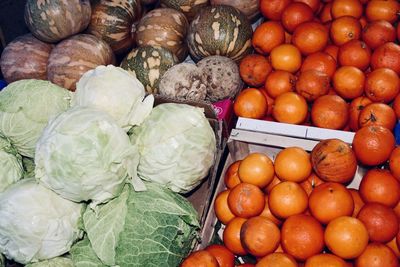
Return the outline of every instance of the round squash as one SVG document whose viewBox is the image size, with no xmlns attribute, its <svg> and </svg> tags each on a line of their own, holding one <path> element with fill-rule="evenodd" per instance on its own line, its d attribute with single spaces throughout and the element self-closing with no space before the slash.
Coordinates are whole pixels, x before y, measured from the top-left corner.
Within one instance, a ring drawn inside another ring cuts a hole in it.
<svg viewBox="0 0 400 267">
<path fill-rule="evenodd" d="M 88 27 L 88 33 L 92 34 L 102 39 L 108 43 L 116 54 L 120 54 L 129 51 L 135 43 L 135 34 L 136 24 L 142 16 L 141 0 L 122 0 L 120 1 L 100 1 L 92 7 L 92 13 L 90 23 Z"/>
<path fill-rule="evenodd" d="M 40 0 L 27 0 L 25 7 L 25 22 L 32 34 L 39 39 L 46 42 L 56 42 L 83 31 L 88 25 L 90 21 L 91 9 L 90 0 L 67 0 L 69 1 L 59 0 L 46 1 Z"/>
<path fill-rule="evenodd" d="M 47 68 L 48 72 L 48 80 L 60 86 L 72 91 L 75 91 L 76 87 L 76 83 L 84 73 L 100 65 L 104 65 L 115 64 L 115 57 L 113 52 L 108 44 L 96 36 L 88 34 L 77 34 L 57 44 L 50 54 Z"/>
<path fill-rule="evenodd" d="M 218 5 L 214 6 L 208 6 L 202 8 L 191 23 L 189 29 L 187 40 L 190 54 L 194 61 L 198 61 L 205 57 L 212 55 L 219 55 L 228 57 L 237 62 L 241 60 L 246 55 L 252 52 L 251 42 L 252 34 L 252 28 L 250 22 L 244 14 L 234 7 L 225 5 Z"/>
<path fill-rule="evenodd" d="M 209 0 L 160 0 L 160 5 L 163 7 L 167 7 L 175 9 L 181 12 L 185 15 L 189 22 L 191 21 L 198 12 L 200 8 L 209 5 Z"/>
<path fill-rule="evenodd" d="M 159 46 L 144 46 L 133 49 L 122 61 L 120 66 L 124 69 L 132 72 L 143 85 L 148 93 L 158 93 L 159 85 L 161 79 L 163 75 L 169 68 L 178 63 L 178 59 L 171 51 Z"/>
<path fill-rule="evenodd" d="M 9 83 L 23 79 L 34 79 L 47 80 L 47 66 L 49 55 L 54 45 L 40 41 L 31 34 L 26 34 L 16 38 L 5 47 L 0 58 L 0 66 L 4 79 Z"/>
<path fill-rule="evenodd" d="M 254 21 L 258 18 L 260 13 L 259 8 L 259 0 L 249 0 L 245 1 L 241 0 L 210 0 L 211 5 L 228 5 L 232 6 L 236 8 L 246 15 L 247 17 L 250 21 Z"/>
<path fill-rule="evenodd" d="M 188 55 L 188 49 L 185 41 L 189 23 L 183 13 L 171 8 L 157 8 L 148 12 L 140 21 L 137 26 L 137 31 L 136 33 L 138 46 L 155 45 L 163 47 L 169 50 L 175 54 L 181 63 Z"/>
</svg>

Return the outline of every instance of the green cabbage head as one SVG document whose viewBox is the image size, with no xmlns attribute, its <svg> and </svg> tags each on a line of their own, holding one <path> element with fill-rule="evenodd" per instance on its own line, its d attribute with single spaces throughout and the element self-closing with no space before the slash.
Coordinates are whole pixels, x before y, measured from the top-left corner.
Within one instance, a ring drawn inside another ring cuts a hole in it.
<svg viewBox="0 0 400 267">
<path fill-rule="evenodd" d="M 97 212 L 87 208 L 83 216 L 84 226 L 90 243 L 83 241 L 78 248 L 71 250 L 72 258 L 76 266 L 85 266 L 80 264 L 85 259 L 88 266 L 116 266 L 145 267 L 177 266 L 193 247 L 198 235 L 199 225 L 196 212 L 191 203 L 180 195 L 158 184 L 152 183 L 146 183 L 147 191 L 136 192 L 130 184 L 126 185 L 120 196 L 103 205 L 99 206 Z"/>
<path fill-rule="evenodd" d="M 72 260 L 70 258 L 64 257 L 56 257 L 51 259 L 34 263 L 29 264 L 24 267 L 75 267 Z"/>
<path fill-rule="evenodd" d="M 83 204 L 76 203 L 63 198 L 47 188 L 38 183 L 32 178 L 23 179 L 12 185 L 0 194 L 0 251 L 8 258 L 23 264 L 36 261 L 44 260 L 59 256 L 69 251 L 73 243 L 82 236 L 82 232 L 79 228 L 81 216 L 84 208 Z"/>
<path fill-rule="evenodd" d="M 61 114 L 49 123 L 45 129 L 37 144 L 35 162 L 35 177 L 48 187 L 67 199 L 78 202 L 92 200 L 92 207 L 116 197 L 121 191 L 128 177 L 136 177 L 136 170 L 138 163 L 138 153 L 136 148 L 132 145 L 126 132 L 119 127 L 111 116 L 104 112 L 93 108 L 76 106 Z"/>
<path fill-rule="evenodd" d="M 2 192 L 9 186 L 23 177 L 24 169 L 23 170 L 22 157 L 17 152 L 15 148 L 12 146 L 8 140 L 0 135 L 0 192 Z"/>
<path fill-rule="evenodd" d="M 108 112 L 116 121 L 120 127 L 127 131 L 135 125 L 140 125 L 152 110 L 154 99 L 153 95 L 145 96 L 146 93 L 143 84 L 131 73 L 119 67 L 111 65 L 105 66 L 101 65 L 85 73 L 80 79 L 77 84 L 77 88 L 72 101 L 72 106 L 90 106 Z"/>
<path fill-rule="evenodd" d="M 35 150 L 36 143 L 48 121 L 52 118 L 69 108 L 72 93 L 71 92 L 48 81 L 31 79 L 15 81 L 10 84 L 0 92 L 0 134 L 9 139 L 11 143 L 21 155 L 33 158 Z"/>
<path fill-rule="evenodd" d="M 140 160 L 138 168 L 138 175 L 143 180 L 156 182 L 164 185 L 175 192 L 184 193 L 189 192 L 201 182 L 207 175 L 215 160 L 216 146 L 216 141 L 215 134 L 204 114 L 204 109 L 185 104 L 165 103 L 155 107 L 151 113 L 145 120 L 142 125 L 134 128 L 130 137 L 133 144 L 137 145 L 140 155 Z"/>
</svg>

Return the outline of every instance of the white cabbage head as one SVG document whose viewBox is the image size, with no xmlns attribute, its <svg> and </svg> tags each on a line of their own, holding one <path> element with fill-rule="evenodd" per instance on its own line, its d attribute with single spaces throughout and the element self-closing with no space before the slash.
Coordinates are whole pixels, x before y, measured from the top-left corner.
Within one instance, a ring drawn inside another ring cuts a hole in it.
<svg viewBox="0 0 400 267">
<path fill-rule="evenodd" d="M 140 125 L 149 114 L 153 107 L 154 99 L 153 95 L 144 96 L 146 93 L 143 84 L 131 73 L 119 67 L 111 65 L 105 66 L 101 65 L 85 73 L 80 79 L 77 84 L 77 88 L 72 103 L 73 106 L 87 106 L 94 107 L 107 112 L 114 118 L 120 127 L 127 131 L 135 125 Z"/>
<path fill-rule="evenodd" d="M 8 140 L 0 135 L 0 192 L 2 192 L 9 186 L 23 177 L 24 170 L 22 162 L 22 157 L 17 153 L 16 149 L 12 146 Z"/>
<path fill-rule="evenodd" d="M 48 81 L 31 79 L 15 81 L 10 84 L 0 92 L 0 133 L 8 139 L 21 155 L 32 158 L 34 158 L 35 146 L 38 139 L 49 120 L 68 109 L 70 106 L 72 92 L 71 92 Z"/>
<path fill-rule="evenodd" d="M 131 135 L 131 140 L 133 144 L 137 145 L 140 155 L 140 160 L 138 168 L 138 175 L 143 180 L 156 182 L 164 185 L 175 192 L 184 193 L 191 191 L 195 187 L 206 177 L 215 160 L 216 146 L 216 139 L 215 134 L 206 117 L 203 109 L 185 104 L 165 103 L 155 107 L 149 116 L 145 120 L 142 125 L 134 128 Z"/>
<path fill-rule="evenodd" d="M 37 144 L 35 162 L 35 175 L 37 179 L 63 197 L 76 202 L 92 200 L 92 207 L 116 197 L 122 189 L 128 177 L 136 177 L 136 171 L 139 156 L 136 147 L 131 144 L 127 133 L 118 126 L 110 115 L 102 111 L 88 107 L 78 107 L 72 108 L 61 114 L 49 123 L 45 129 Z"/>
<path fill-rule="evenodd" d="M 79 228 L 80 223 L 80 219 L 84 209 L 84 205 L 67 200 L 45 187 L 38 183 L 32 178 L 23 179 L 12 185 L 2 193 L 0 195 L 0 251 L 8 258 L 24 264 L 34 261 L 49 259 L 63 254 L 69 251 L 73 243 L 82 236 L 82 232 Z"/>
</svg>

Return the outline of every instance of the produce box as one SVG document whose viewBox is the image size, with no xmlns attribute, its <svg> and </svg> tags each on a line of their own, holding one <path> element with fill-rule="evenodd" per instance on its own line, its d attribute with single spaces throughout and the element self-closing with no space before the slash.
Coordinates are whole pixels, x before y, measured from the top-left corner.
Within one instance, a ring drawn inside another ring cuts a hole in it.
<svg viewBox="0 0 400 267">
<path fill-rule="evenodd" d="M 323 139 L 323 137 L 313 139 L 305 137 L 300 137 L 301 128 L 297 129 L 298 126 L 294 126 L 297 130 L 297 136 L 295 136 L 296 131 L 291 133 L 292 136 L 288 136 L 289 132 L 285 135 L 281 135 L 264 132 L 261 128 L 251 130 L 237 129 L 232 130 L 226 146 L 227 156 L 221 164 L 221 174 L 217 183 L 214 196 L 211 202 L 202 232 L 202 241 L 197 245 L 196 249 L 203 249 L 213 241 L 216 235 L 220 235 L 221 238 L 223 226 L 219 229 L 216 228 L 218 221 L 214 211 L 214 202 L 218 193 L 226 189 L 224 182 L 224 176 L 227 169 L 232 163 L 243 158 L 250 153 L 255 152 L 265 153 L 273 160 L 279 151 L 287 147 L 298 146 L 310 152 L 319 141 L 316 139 Z M 346 187 L 350 188 L 358 188 L 361 179 L 366 172 L 366 168 L 358 166 L 355 176 L 351 183 Z M 238 126 L 243 125 L 244 120 L 239 117 Z M 344 142 L 351 143 L 352 139 L 348 135 L 348 139 Z M 275 126 L 270 129 L 277 130 L 279 126 Z M 265 126 L 271 126 L 268 122 Z M 265 130 L 269 131 L 273 130 Z"/>
</svg>

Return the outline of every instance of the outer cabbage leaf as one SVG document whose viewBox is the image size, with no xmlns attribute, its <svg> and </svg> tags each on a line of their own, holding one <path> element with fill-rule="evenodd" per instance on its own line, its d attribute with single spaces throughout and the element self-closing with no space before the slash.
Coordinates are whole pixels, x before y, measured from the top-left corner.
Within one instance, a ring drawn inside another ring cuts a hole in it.
<svg viewBox="0 0 400 267">
<path fill-rule="evenodd" d="M 71 259 L 64 257 L 58 257 L 51 259 L 29 264 L 24 267 L 74 267 L 73 261 Z"/>
<path fill-rule="evenodd" d="M 78 242 L 74 245 L 72 247 L 70 251 L 73 263 L 74 263 L 74 267 L 107 267 L 100 260 L 96 255 L 91 246 L 89 239 L 86 236 L 84 239 Z"/>
<path fill-rule="evenodd" d="M 39 140 L 37 145 L 35 161 L 36 166 L 35 171 L 36 178 L 65 198 L 76 202 L 92 200 L 92 207 L 100 203 L 106 202 L 120 194 L 129 174 L 132 177 L 136 177 L 136 168 L 138 164 L 138 156 L 137 149 L 130 143 L 128 135 L 123 131 L 107 113 L 88 107 L 74 107 L 60 115 L 48 124 Z"/>
<path fill-rule="evenodd" d="M 22 178 L 24 170 L 23 171 L 22 159 L 21 155 L 18 154 L 16 150 L 7 139 L 3 138 L 0 134 L 0 192 L 2 192 L 9 186 Z"/>
<path fill-rule="evenodd" d="M 7 190 L 0 194 L 0 251 L 8 258 L 24 264 L 34 261 L 44 260 L 59 256 L 69 251 L 70 248 L 74 241 L 81 237 L 82 232 L 79 228 L 80 219 L 84 208 L 82 204 L 78 204 L 65 199 L 38 183 L 33 179 L 23 179 L 10 186 Z"/>
<path fill-rule="evenodd" d="M 115 119 L 118 125 L 127 131 L 135 125 L 140 125 L 143 121 L 150 113 L 153 107 L 154 99 L 153 95 L 145 96 L 145 90 L 143 84 L 131 73 L 119 67 L 110 65 L 106 66 L 99 66 L 94 69 L 87 72 L 81 77 L 77 84 L 77 88 L 71 105 L 94 107 L 107 112 Z"/>
<path fill-rule="evenodd" d="M 143 180 L 156 182 L 162 184 L 176 192 L 183 193 L 188 192 L 198 185 L 208 173 L 215 160 L 216 146 L 216 141 L 215 134 L 204 114 L 204 109 L 184 104 L 167 103 L 156 106 L 140 127 L 134 127 L 131 136 L 132 143 L 137 145 L 140 155 L 140 160 L 138 168 L 138 175 Z"/>
<path fill-rule="evenodd" d="M 154 183 L 146 183 L 147 190 L 140 192 L 135 191 L 127 184 L 120 196 L 103 205 L 99 206 L 97 213 L 90 209 L 86 209 L 83 218 L 85 228 L 94 251 L 104 264 L 122 266 L 143 266 L 150 267 L 169 266 L 174 267 L 179 265 L 183 258 L 187 256 L 193 245 L 198 233 L 199 225 L 196 212 L 191 203 L 181 196 L 162 186 Z"/>
<path fill-rule="evenodd" d="M 49 120 L 69 108 L 72 92 L 71 92 L 48 81 L 29 79 L 27 80 L 20 80 L 10 84 L 0 92 L 0 133 L 9 139 L 12 144 L 18 151 L 21 155 L 34 158 L 35 146 L 38 139 Z"/>
</svg>

